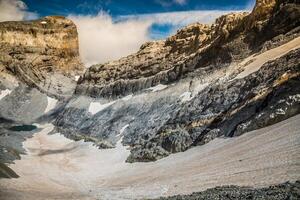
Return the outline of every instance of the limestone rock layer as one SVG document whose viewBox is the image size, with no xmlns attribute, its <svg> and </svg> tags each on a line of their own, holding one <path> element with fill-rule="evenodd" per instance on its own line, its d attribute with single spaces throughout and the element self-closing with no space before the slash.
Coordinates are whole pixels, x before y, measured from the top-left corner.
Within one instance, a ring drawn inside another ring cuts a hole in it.
<svg viewBox="0 0 300 200">
<path fill-rule="evenodd" d="M 19 80 L 27 84 L 41 88 L 45 87 L 47 81 L 52 74 L 60 74 L 64 76 L 73 76 L 76 74 L 81 74 L 84 68 L 79 58 L 78 37 L 76 26 L 71 20 L 58 16 L 50 16 L 38 20 L 28 21 L 16 21 L 0 22 L 0 53 L 1 57 L 0 62 L 0 69 L 3 77 L 8 76 L 7 74 L 14 76 Z"/>
</svg>

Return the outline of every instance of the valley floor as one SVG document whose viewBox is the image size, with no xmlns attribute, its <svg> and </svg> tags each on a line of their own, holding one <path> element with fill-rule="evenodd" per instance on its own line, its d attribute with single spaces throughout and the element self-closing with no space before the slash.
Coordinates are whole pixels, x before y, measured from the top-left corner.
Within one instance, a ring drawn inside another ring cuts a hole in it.
<svg viewBox="0 0 300 200">
<path fill-rule="evenodd" d="M 11 167 L 21 178 L 15 179 L 0 179 L 0 199 L 122 199 L 157 198 L 155 197 L 191 193 L 222 185 L 232 185 L 262 187 L 283 182 L 300 180 L 300 114 L 287 120 L 272 126 L 250 132 L 235 138 L 218 138 L 205 145 L 196 147 L 184 152 L 171 155 L 161 160 L 150 163 L 136 163 L 132 164 L 124 163 L 130 151 L 118 141 L 117 147 L 113 149 L 99 150 L 90 143 L 76 142 L 67 139 L 58 133 L 49 135 L 53 128 L 52 124 L 39 125 L 42 130 L 23 143 L 28 154 L 23 156 L 21 160 L 17 160 Z"/>
</svg>

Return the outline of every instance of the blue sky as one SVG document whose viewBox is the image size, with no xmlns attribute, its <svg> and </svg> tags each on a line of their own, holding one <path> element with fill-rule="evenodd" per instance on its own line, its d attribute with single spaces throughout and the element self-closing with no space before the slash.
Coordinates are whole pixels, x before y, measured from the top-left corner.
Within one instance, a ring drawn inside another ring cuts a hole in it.
<svg viewBox="0 0 300 200">
<path fill-rule="evenodd" d="M 250 11 L 253 8 L 255 0 L 0 0 L 0 21 L 23 20 L 33 19 L 51 15 L 60 15 L 68 17 L 76 24 L 78 32 L 80 54 L 83 62 L 88 66 L 92 64 L 105 62 L 121 58 L 137 51 L 143 43 L 153 40 L 164 39 L 169 36 L 176 33 L 177 30 L 189 24 L 197 22 L 209 24 L 214 22 L 217 17 L 232 12 Z"/>
<path fill-rule="evenodd" d="M 244 10 L 252 7 L 254 0 L 24 0 L 27 6 L 29 11 L 36 13 L 40 16 L 55 15 L 60 15 L 67 16 L 71 14 L 76 15 L 96 15 L 100 11 L 107 12 L 114 20 L 118 20 L 120 16 L 137 15 L 172 12 L 185 11 L 214 10 Z M 150 37 L 153 39 L 159 39 L 164 38 L 173 33 L 177 29 L 187 24 L 176 25 L 167 23 L 165 24 L 159 24 L 153 23 L 149 31 Z"/>
<path fill-rule="evenodd" d="M 73 13 L 80 14 L 97 14 L 101 10 L 108 12 L 113 16 L 124 15 L 145 14 L 176 11 L 199 10 L 241 10 L 247 8 L 253 4 L 253 0 L 87 0 L 24 0 L 28 7 L 30 11 L 39 13 L 41 16 L 50 15 L 64 15 L 66 16 Z"/>
</svg>

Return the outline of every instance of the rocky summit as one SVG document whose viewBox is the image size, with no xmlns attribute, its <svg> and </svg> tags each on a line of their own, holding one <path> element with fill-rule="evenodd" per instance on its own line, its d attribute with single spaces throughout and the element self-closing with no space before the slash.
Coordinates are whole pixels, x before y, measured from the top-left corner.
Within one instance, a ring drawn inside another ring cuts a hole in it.
<svg viewBox="0 0 300 200">
<path fill-rule="evenodd" d="M 300 162 L 300 142 L 300 3 L 296 0 L 257 0 L 252 12 L 231 13 L 218 17 L 213 24 L 192 23 L 164 40 L 151 41 L 143 44 L 137 52 L 117 60 L 94 65 L 85 69 L 80 60 L 78 36 L 75 24 L 65 17 L 51 16 L 36 20 L 0 22 L 0 177 L 13 179 L 0 179 L 0 199 L 191 199 L 299 199 Z"/>
<path fill-rule="evenodd" d="M 2 79 L 7 79 L 8 83 L 13 77 L 19 81 L 23 82 L 30 86 L 35 87 L 44 92 L 50 92 L 52 95 L 61 96 L 65 94 L 60 91 L 59 84 L 61 84 L 56 76 L 65 78 L 68 83 L 68 77 L 79 75 L 83 72 L 83 65 L 80 61 L 79 57 L 78 40 L 77 30 L 75 24 L 70 20 L 63 17 L 55 16 L 50 16 L 38 20 L 22 22 L 23 21 L 1 22 L 0 25 L 0 32 L 1 36 L 0 47 L 0 53 L 1 57 L 0 62 L 0 67 Z M 8 85 L 6 82 L 2 81 L 2 84 Z M 54 80 L 50 80 L 52 76 Z"/>
</svg>

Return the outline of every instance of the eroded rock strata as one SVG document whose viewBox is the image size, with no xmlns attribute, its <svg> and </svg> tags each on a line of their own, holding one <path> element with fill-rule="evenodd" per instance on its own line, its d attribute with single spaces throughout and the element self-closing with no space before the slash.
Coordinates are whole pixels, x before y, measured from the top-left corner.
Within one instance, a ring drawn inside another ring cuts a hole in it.
<svg viewBox="0 0 300 200">
<path fill-rule="evenodd" d="M 94 97 L 107 97 L 112 98 L 138 92 L 139 91 L 160 84 L 168 84 L 176 81 L 187 75 L 199 71 L 203 73 L 211 72 L 224 67 L 234 62 L 238 62 L 251 54 L 271 48 L 281 44 L 295 37 L 299 34 L 300 12 L 298 3 L 293 1 L 267 1 L 259 0 L 256 5 L 252 13 L 234 13 L 222 16 L 212 25 L 199 24 L 199 23 L 191 25 L 177 32 L 178 33 L 164 41 L 150 42 L 143 45 L 137 53 L 121 59 L 117 61 L 91 66 L 80 80 L 76 90 L 76 94 L 82 94 Z"/>
<path fill-rule="evenodd" d="M 129 162 L 140 161 L 151 161 L 166 155 L 186 150 L 194 145 L 204 144 L 217 137 L 223 136 L 230 137 L 237 136 L 247 132 L 273 124 L 297 114 L 300 112 L 300 91 L 298 86 L 300 83 L 300 66 L 298 60 L 300 55 L 300 51 L 298 50 L 281 58 L 265 64 L 259 71 L 248 76 L 243 79 L 238 79 L 227 82 L 217 81 L 206 88 L 190 101 L 169 113 L 169 119 L 161 126 L 159 130 L 148 139 L 144 135 L 142 142 L 134 143 L 131 156 L 128 159 Z"/>
<path fill-rule="evenodd" d="M 16 21 L 0 22 L 0 133 L 0 177 L 18 177 L 4 164 L 11 163 L 16 159 L 20 159 L 20 154 L 26 153 L 22 146 L 22 142 L 32 135 L 33 131 L 13 131 L 8 128 L 14 125 L 29 125 L 42 119 L 52 119 L 55 117 L 50 113 L 46 113 L 51 101 L 64 100 L 72 95 L 76 86 L 75 75 L 80 75 L 83 71 L 83 65 L 80 61 L 79 57 L 77 29 L 74 23 L 70 20 L 64 17 L 54 16 L 49 16 L 38 20 L 28 21 Z"/>
<path fill-rule="evenodd" d="M 93 66 L 87 70 L 78 83 L 75 96 L 58 116 L 55 122 L 57 129 L 68 137 L 78 140 L 83 139 L 94 142 L 100 148 L 112 148 L 121 137 L 124 145 L 131 146 L 131 155 L 127 158 L 128 162 L 143 162 L 154 161 L 174 153 L 184 151 L 195 145 L 202 145 L 218 137 L 232 137 L 279 122 L 299 113 L 299 60 L 300 52 L 299 27 L 300 5 L 293 1 L 258 1 L 251 13 L 234 13 L 222 16 L 212 25 L 194 24 L 186 27 L 164 41 L 151 42 L 143 45 L 137 53 L 113 62 Z M 94 105 L 105 106 L 93 113 L 96 108 Z"/>
<path fill-rule="evenodd" d="M 50 16 L 38 20 L 21 22 L 12 21 L 10 22 L 0 22 L 0 53 L 1 57 L 0 61 L 1 79 L 1 83 L 7 85 L 8 77 L 15 78 L 27 85 L 35 87 L 44 92 L 57 96 L 72 95 L 73 91 L 68 91 L 66 86 L 70 85 L 75 75 L 83 73 L 83 65 L 80 61 L 79 57 L 77 29 L 74 23 L 70 20 L 63 17 L 55 16 Z M 73 85 L 76 85 L 75 81 L 73 81 Z M 63 83 L 65 88 L 63 88 Z"/>
</svg>

